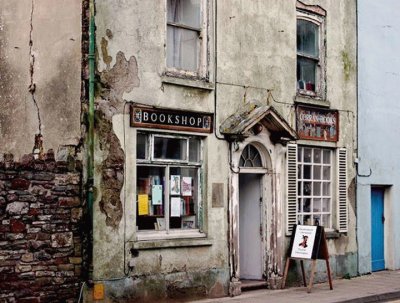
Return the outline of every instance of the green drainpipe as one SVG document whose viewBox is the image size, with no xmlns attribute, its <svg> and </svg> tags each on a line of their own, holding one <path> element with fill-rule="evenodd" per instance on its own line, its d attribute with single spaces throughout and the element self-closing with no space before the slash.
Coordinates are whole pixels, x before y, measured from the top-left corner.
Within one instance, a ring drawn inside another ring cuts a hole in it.
<svg viewBox="0 0 400 303">
<path fill-rule="evenodd" d="M 89 98 L 88 121 L 88 138 L 87 142 L 88 144 L 87 167 L 87 203 L 89 215 L 89 252 L 89 266 L 92 267 L 93 253 L 93 203 L 94 197 L 93 193 L 94 181 L 94 97 L 95 75 L 95 23 L 94 0 L 89 0 L 90 17 L 89 30 L 89 52 L 88 56 L 89 70 Z M 92 270 L 90 270 L 90 278 L 92 278 Z"/>
</svg>

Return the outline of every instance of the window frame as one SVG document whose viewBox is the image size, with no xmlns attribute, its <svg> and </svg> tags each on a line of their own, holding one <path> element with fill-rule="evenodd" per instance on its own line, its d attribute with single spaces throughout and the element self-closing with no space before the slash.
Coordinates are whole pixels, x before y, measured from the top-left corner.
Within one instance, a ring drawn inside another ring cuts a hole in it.
<svg viewBox="0 0 400 303">
<path fill-rule="evenodd" d="M 165 53 L 165 70 L 164 75 L 169 77 L 184 78 L 194 80 L 209 80 L 209 39 L 208 35 L 209 31 L 209 0 L 200 0 L 200 28 L 196 28 L 194 27 L 168 21 L 168 0 L 165 0 L 165 41 L 164 45 Z M 168 51 L 167 47 L 168 43 L 168 36 L 167 34 L 168 30 L 168 26 L 172 26 L 178 28 L 190 30 L 198 32 L 199 47 L 198 52 L 199 50 L 198 66 L 196 71 L 185 70 L 174 67 L 168 67 L 167 61 Z"/>
<path fill-rule="evenodd" d="M 306 216 L 311 216 L 311 225 L 314 225 L 313 218 L 314 215 L 318 215 L 321 217 L 324 215 L 329 215 L 329 222 L 325 225 L 321 224 L 326 230 L 333 230 L 334 214 L 335 209 L 333 206 L 335 195 L 335 190 L 336 185 L 334 175 L 335 161 L 334 163 L 335 154 L 334 150 L 328 148 L 316 146 L 299 145 L 297 153 L 298 153 L 297 164 L 298 169 L 297 182 L 298 191 L 297 194 L 297 203 L 301 200 L 300 205 L 304 207 L 304 199 L 310 199 L 310 211 L 308 212 L 301 211 L 297 205 L 297 220 L 298 222 L 301 215 L 302 219 L 299 224 L 305 225 L 304 218 Z M 311 162 L 304 162 L 304 149 L 311 149 Z M 309 182 L 311 184 L 310 195 L 305 195 L 302 186 L 305 182 Z M 310 166 L 310 178 L 305 180 L 303 173 L 305 166 Z M 314 179 L 314 166 L 320 166 L 320 179 Z M 323 167 L 330 167 L 329 179 L 323 179 Z M 314 161 L 314 150 L 320 150 L 321 159 L 319 163 Z M 319 212 L 313 210 L 314 206 L 314 200 L 319 198 L 321 207 Z M 323 199 L 330 199 L 329 207 L 329 211 L 323 211 Z M 314 195 L 314 183 L 320 183 L 320 195 Z M 329 183 L 329 195 L 323 195 L 323 183 Z M 324 151 L 329 151 L 330 163 L 324 163 L 323 159 L 324 157 Z"/>
<path fill-rule="evenodd" d="M 331 217 L 332 225 L 331 229 L 325 228 L 326 231 L 346 234 L 349 229 L 349 213 L 348 186 L 348 150 L 344 147 L 330 146 L 318 144 L 308 144 L 302 141 L 301 144 L 293 143 L 288 143 L 286 153 L 286 201 L 285 205 L 286 217 L 286 235 L 291 237 L 293 230 L 293 226 L 298 223 L 298 164 L 298 147 L 302 146 L 314 148 L 331 149 L 333 158 L 332 161 L 332 190 L 331 195 L 333 200 L 331 204 L 332 212 Z"/>
<path fill-rule="evenodd" d="M 166 226 L 165 230 L 142 230 L 136 229 L 136 239 L 137 241 L 194 238 L 207 237 L 203 230 L 203 222 L 200 222 L 200 218 L 204 216 L 203 193 L 201 182 L 204 169 L 203 152 L 204 144 L 202 136 L 173 134 L 167 133 L 159 133 L 144 131 L 138 131 L 136 135 L 145 135 L 148 146 L 146 148 L 147 159 L 136 159 L 136 167 L 159 167 L 164 169 L 165 182 L 164 187 L 169 190 L 164 190 L 163 194 L 164 202 L 164 217 Z M 170 175 L 171 168 L 187 168 L 196 170 L 197 184 L 197 202 L 196 215 L 197 227 L 192 229 L 170 228 L 170 200 L 171 196 L 170 189 Z M 187 143 L 186 151 L 187 155 L 187 160 L 159 159 L 154 159 L 154 137 L 158 137 L 186 139 Z M 198 153 L 198 162 L 190 162 L 189 149 L 189 143 L 191 138 L 195 138 L 199 140 Z M 138 218 L 137 211 L 137 203 L 135 203 L 134 212 L 136 222 Z M 135 198 L 138 195 L 137 182 L 135 184 Z M 137 170 L 136 172 L 136 180 L 137 178 Z"/>
<path fill-rule="evenodd" d="M 297 24 L 298 20 L 303 20 L 317 25 L 318 29 L 318 46 L 319 48 L 318 57 L 309 56 L 305 54 L 298 52 L 297 47 L 297 41 L 296 44 L 296 90 L 298 95 L 303 96 L 319 99 L 326 99 L 326 26 L 325 15 L 325 11 L 318 7 L 318 10 L 307 6 L 306 10 L 303 6 L 300 10 L 299 6 L 297 10 L 296 25 L 296 40 L 297 38 Z M 299 80 L 297 80 L 297 65 L 299 58 L 302 58 L 316 61 L 315 82 L 315 91 L 308 90 L 299 88 Z"/>
</svg>

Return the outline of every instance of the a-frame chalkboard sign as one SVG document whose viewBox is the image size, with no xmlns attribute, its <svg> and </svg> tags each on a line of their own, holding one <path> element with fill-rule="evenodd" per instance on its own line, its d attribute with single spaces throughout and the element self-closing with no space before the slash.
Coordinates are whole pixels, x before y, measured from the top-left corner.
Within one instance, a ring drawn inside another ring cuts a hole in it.
<svg viewBox="0 0 400 303">
<path fill-rule="evenodd" d="M 294 225 L 286 261 L 282 285 L 282 290 L 285 286 L 289 267 L 291 260 L 300 260 L 301 269 L 302 273 L 304 286 L 308 288 L 306 292 L 310 293 L 313 283 L 316 267 L 316 262 L 318 259 L 325 260 L 326 263 L 328 279 L 331 291 L 333 289 L 329 261 L 329 256 L 327 244 L 324 229 L 322 226 Z M 307 286 L 306 281 L 303 260 L 312 260 L 312 263 L 310 279 L 308 287 Z"/>
</svg>

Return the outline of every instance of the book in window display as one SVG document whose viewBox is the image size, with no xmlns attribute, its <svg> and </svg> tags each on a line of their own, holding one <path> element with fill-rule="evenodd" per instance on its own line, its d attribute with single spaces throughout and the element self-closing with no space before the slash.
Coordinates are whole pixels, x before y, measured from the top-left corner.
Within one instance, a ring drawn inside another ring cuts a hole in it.
<svg viewBox="0 0 400 303">
<path fill-rule="evenodd" d="M 152 185 L 152 204 L 155 205 L 162 205 L 162 185 Z"/>
<path fill-rule="evenodd" d="M 149 198 L 147 194 L 139 194 L 138 197 L 138 212 L 139 216 L 148 215 L 149 215 Z"/>
<path fill-rule="evenodd" d="M 180 217 L 181 215 L 181 198 L 179 197 L 172 197 L 171 200 L 171 205 L 170 203 L 171 208 L 170 213 L 171 211 L 171 217 Z"/>
<path fill-rule="evenodd" d="M 192 178 L 190 177 L 182 177 L 182 189 L 181 187 L 182 192 L 182 196 L 192 196 Z"/>
<path fill-rule="evenodd" d="M 180 175 L 171 175 L 170 182 L 170 194 L 173 195 L 180 195 L 181 193 L 180 185 L 181 187 Z"/>
<path fill-rule="evenodd" d="M 187 216 L 183 218 L 182 219 L 182 229 L 194 229 L 196 227 L 195 222 L 195 216 Z"/>
</svg>

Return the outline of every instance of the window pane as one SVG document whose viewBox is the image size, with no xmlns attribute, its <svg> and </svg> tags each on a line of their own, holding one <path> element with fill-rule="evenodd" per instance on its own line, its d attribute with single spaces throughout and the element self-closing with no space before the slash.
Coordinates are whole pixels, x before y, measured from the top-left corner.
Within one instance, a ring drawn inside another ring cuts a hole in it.
<svg viewBox="0 0 400 303">
<path fill-rule="evenodd" d="M 317 213 L 321 212 L 322 208 L 321 207 L 321 199 L 317 198 L 319 199 L 314 199 L 313 202 L 313 212 L 317 212 Z"/>
<path fill-rule="evenodd" d="M 311 224 L 316 225 L 320 225 L 322 224 L 321 219 L 321 215 L 314 215 L 313 218 L 313 223 Z"/>
<path fill-rule="evenodd" d="M 262 167 L 261 155 L 255 147 L 251 145 L 247 145 L 244 149 L 240 158 L 239 166 L 242 167 Z"/>
<path fill-rule="evenodd" d="M 159 167 L 137 166 L 137 199 L 136 204 L 137 221 L 136 223 L 138 230 L 161 230 L 165 229 L 165 224 L 164 211 L 165 207 L 164 200 L 165 178 L 165 167 Z"/>
<path fill-rule="evenodd" d="M 303 212 L 308 213 L 311 211 L 311 200 L 310 198 L 306 198 L 305 200 L 304 198 Z"/>
<path fill-rule="evenodd" d="M 167 66 L 185 70 L 190 71 L 195 71 L 198 69 L 199 51 L 200 47 L 199 38 L 198 32 L 190 30 L 179 28 L 172 26 L 167 26 Z"/>
<path fill-rule="evenodd" d="M 321 182 L 314 182 L 313 185 L 313 195 L 316 196 L 320 196 L 321 194 Z"/>
<path fill-rule="evenodd" d="M 331 226 L 330 219 L 331 216 L 327 214 L 323 215 L 322 216 L 322 224 L 325 226 L 330 226 L 330 224 Z"/>
<path fill-rule="evenodd" d="M 319 165 L 315 165 L 313 168 L 313 179 L 318 180 L 322 179 L 321 178 L 321 166 Z"/>
<path fill-rule="evenodd" d="M 297 56 L 297 74 L 298 88 L 303 90 L 314 91 L 315 91 L 316 87 L 315 88 L 316 78 L 316 72 L 317 62 L 313 60 Z"/>
<path fill-rule="evenodd" d="M 324 198 L 323 200 L 322 207 L 322 211 L 325 212 L 330 212 L 331 209 L 330 204 L 331 199 L 327 198 Z"/>
<path fill-rule="evenodd" d="M 192 229 L 198 227 L 197 213 L 198 209 L 198 176 L 196 168 L 174 167 L 170 167 L 170 173 L 171 179 L 177 179 L 180 184 L 180 190 L 178 191 L 171 189 L 170 204 L 170 228 L 179 229 Z M 173 186 L 172 182 L 169 186 Z"/>
<path fill-rule="evenodd" d="M 298 161 L 301 162 L 302 162 L 302 154 L 303 148 L 298 148 L 298 152 L 297 150 L 298 154 Z"/>
<path fill-rule="evenodd" d="M 168 0 L 167 3 L 168 12 L 167 14 L 168 18 L 168 22 L 172 22 L 182 24 L 193 27 L 200 28 L 200 18 L 201 14 L 200 5 L 200 0 Z"/>
<path fill-rule="evenodd" d="M 318 40 L 319 42 L 318 31 L 318 27 L 315 23 L 300 19 L 297 22 L 297 51 L 303 54 L 310 55 L 308 56 L 318 57 L 319 53 Z"/>
<path fill-rule="evenodd" d="M 148 152 L 148 136 L 144 134 L 140 133 L 138 133 L 137 136 L 137 143 L 136 145 L 137 149 L 136 151 L 137 155 L 137 159 L 148 159 L 147 150 Z"/>
<path fill-rule="evenodd" d="M 311 194 L 311 182 L 304 182 L 303 193 L 303 195 L 308 196 L 312 195 Z"/>
<path fill-rule="evenodd" d="M 323 163 L 326 164 L 330 164 L 331 162 L 331 151 L 329 150 L 324 150 L 323 153 Z"/>
<path fill-rule="evenodd" d="M 316 163 L 321 163 L 321 150 L 319 149 L 314 149 L 313 152 L 313 162 Z"/>
<path fill-rule="evenodd" d="M 326 196 L 330 196 L 330 183 L 328 182 L 324 182 L 323 185 L 323 195 Z"/>
<path fill-rule="evenodd" d="M 185 160 L 187 160 L 187 150 L 186 148 L 187 144 L 187 140 L 185 139 L 172 138 L 160 137 L 154 136 L 154 158 L 157 159 Z"/>
<path fill-rule="evenodd" d="M 312 149 L 310 148 L 304 148 L 304 162 L 310 163 L 312 158 L 311 159 Z"/>
<path fill-rule="evenodd" d="M 311 179 L 311 165 L 304 165 L 304 173 L 303 178 L 306 179 Z"/>
<path fill-rule="evenodd" d="M 302 201 L 302 200 L 300 197 L 298 200 L 298 212 L 301 212 L 299 213 L 303 212 Z"/>
<path fill-rule="evenodd" d="M 330 167 L 328 166 L 324 166 L 323 169 L 323 180 L 328 180 L 332 179 L 330 177 Z"/>
<path fill-rule="evenodd" d="M 200 162 L 200 140 L 196 138 L 190 138 L 189 141 L 189 161 L 192 162 Z"/>
</svg>

